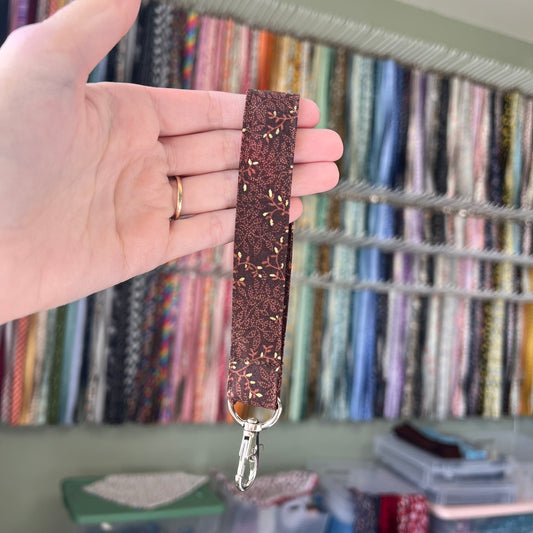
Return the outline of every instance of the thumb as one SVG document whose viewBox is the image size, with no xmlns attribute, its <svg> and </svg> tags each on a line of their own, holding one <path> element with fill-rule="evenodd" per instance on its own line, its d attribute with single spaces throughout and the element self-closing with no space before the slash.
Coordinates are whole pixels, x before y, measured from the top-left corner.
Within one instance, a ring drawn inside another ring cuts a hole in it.
<svg viewBox="0 0 533 533">
<path fill-rule="evenodd" d="M 70 75 L 78 76 L 86 80 L 92 70 L 107 54 L 127 32 L 134 22 L 138 12 L 141 0 L 74 0 L 47 19 L 41 24 L 48 40 L 47 48 L 51 51 L 60 52 L 65 61 L 65 68 L 69 69 Z"/>
</svg>

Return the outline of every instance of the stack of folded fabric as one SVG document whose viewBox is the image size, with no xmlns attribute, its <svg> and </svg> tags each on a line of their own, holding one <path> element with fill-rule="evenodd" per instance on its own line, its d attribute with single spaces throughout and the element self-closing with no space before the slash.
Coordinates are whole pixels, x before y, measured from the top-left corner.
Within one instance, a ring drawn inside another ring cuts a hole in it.
<svg viewBox="0 0 533 533">
<path fill-rule="evenodd" d="M 431 428 L 420 428 L 408 423 L 395 426 L 392 433 L 375 437 L 375 451 L 380 461 L 421 489 L 430 501 L 440 504 L 451 505 L 506 503 L 515 501 L 517 491 L 516 482 L 509 476 L 510 463 L 506 457 L 500 454 L 495 455 L 480 447 L 474 445 L 459 437 L 441 433 Z"/>
<path fill-rule="evenodd" d="M 324 460 L 312 462 L 309 467 L 319 472 L 320 488 L 324 504 L 330 514 L 327 533 L 427 533 L 429 529 L 429 519 L 428 506 L 425 496 L 413 485 L 406 482 L 378 464 L 374 462 L 347 460 Z"/>
<path fill-rule="evenodd" d="M 425 497 L 420 494 L 374 494 L 362 492 L 356 489 L 351 489 L 354 505 L 354 533 L 427 533 L 429 524 L 428 515 L 428 505 Z"/>
</svg>

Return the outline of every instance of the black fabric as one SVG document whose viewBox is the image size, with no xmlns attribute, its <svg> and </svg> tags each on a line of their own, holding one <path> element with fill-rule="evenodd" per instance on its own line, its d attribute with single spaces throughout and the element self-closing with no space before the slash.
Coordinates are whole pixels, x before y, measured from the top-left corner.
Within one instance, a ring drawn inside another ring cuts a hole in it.
<svg viewBox="0 0 533 533">
<path fill-rule="evenodd" d="M 0 0 L 0 46 L 4 42 L 7 37 L 9 30 L 9 0 Z"/>
</svg>

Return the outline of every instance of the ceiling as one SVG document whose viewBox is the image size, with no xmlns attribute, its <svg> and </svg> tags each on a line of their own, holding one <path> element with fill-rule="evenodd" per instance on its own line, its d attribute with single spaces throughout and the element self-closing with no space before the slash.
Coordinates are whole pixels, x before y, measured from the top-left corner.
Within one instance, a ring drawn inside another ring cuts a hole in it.
<svg viewBox="0 0 533 533">
<path fill-rule="evenodd" d="M 533 44 L 533 0 L 403 0 L 395 0 L 400 2 L 414 6 L 472 25 L 486 29 Z"/>
</svg>

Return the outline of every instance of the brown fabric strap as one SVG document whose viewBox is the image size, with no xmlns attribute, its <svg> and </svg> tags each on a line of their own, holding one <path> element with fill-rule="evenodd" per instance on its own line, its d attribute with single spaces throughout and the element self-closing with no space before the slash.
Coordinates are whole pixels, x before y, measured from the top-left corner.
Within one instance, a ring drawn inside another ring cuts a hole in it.
<svg viewBox="0 0 533 533">
<path fill-rule="evenodd" d="M 292 245 L 292 226 L 289 222 L 289 213 L 299 96 L 277 92 L 248 90 L 247 94 L 242 133 L 236 218 L 233 277 L 232 332 L 227 394 L 230 401 L 276 410 L 281 384 L 283 353 L 289 292 Z"/>
</svg>

